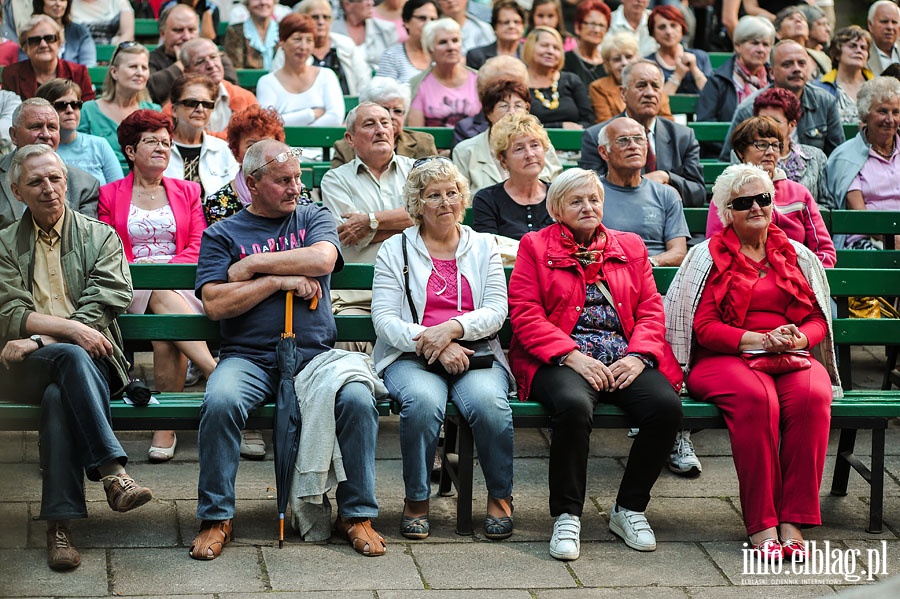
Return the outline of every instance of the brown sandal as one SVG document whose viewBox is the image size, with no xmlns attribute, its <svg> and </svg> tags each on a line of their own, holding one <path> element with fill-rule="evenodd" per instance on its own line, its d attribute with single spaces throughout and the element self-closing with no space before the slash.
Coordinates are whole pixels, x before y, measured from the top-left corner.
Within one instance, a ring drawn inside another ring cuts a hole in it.
<svg viewBox="0 0 900 599">
<path fill-rule="evenodd" d="M 193 541 L 190 550 L 190 555 L 193 559 L 200 560 L 210 560 L 214 559 L 220 555 L 224 548 L 232 539 L 232 519 L 221 521 L 203 521 L 199 532 Z"/>
<path fill-rule="evenodd" d="M 370 519 L 352 519 L 346 520 L 340 517 L 338 517 L 335 523 L 335 530 L 337 534 L 349 541 L 354 550 L 362 555 L 369 557 L 383 556 L 386 551 L 386 543 L 383 537 L 373 529 Z M 366 551 L 366 545 L 370 548 Z"/>
</svg>

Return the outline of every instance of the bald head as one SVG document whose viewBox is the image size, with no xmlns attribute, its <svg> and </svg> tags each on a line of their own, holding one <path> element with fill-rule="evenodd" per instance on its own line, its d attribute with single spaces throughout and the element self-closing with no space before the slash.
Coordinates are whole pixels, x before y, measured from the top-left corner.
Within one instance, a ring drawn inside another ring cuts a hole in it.
<svg viewBox="0 0 900 599">
<path fill-rule="evenodd" d="M 185 42 L 181 50 L 179 58 L 184 66 L 185 72 L 201 74 L 210 78 L 218 86 L 224 78 L 224 69 L 221 52 L 214 42 L 205 38 L 198 37 Z"/>
<path fill-rule="evenodd" d="M 182 47 L 187 41 L 198 37 L 199 31 L 199 18 L 192 7 L 182 4 L 176 4 L 161 14 L 159 28 L 165 53 L 170 56 L 178 57 Z"/>
<path fill-rule="evenodd" d="M 801 95 L 808 78 L 810 60 L 805 48 L 795 41 L 791 40 L 783 40 L 776 44 L 772 54 L 772 77 L 774 86 L 787 89 L 799 97 Z"/>
</svg>

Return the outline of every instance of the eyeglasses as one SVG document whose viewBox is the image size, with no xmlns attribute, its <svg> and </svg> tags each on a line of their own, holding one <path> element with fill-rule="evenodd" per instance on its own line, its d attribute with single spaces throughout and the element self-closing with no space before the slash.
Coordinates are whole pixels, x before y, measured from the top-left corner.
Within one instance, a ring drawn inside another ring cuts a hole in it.
<svg viewBox="0 0 900 599">
<path fill-rule="evenodd" d="M 302 155 L 302 152 L 300 148 L 291 148 L 278 154 L 274 157 L 262 165 L 254 169 L 249 173 L 251 176 L 256 172 L 264 168 L 273 162 L 284 163 L 288 161 L 291 157 L 295 157 L 299 160 Z"/>
<path fill-rule="evenodd" d="M 39 46 L 41 42 L 45 42 L 49 45 L 55 43 L 59 41 L 59 34 L 47 34 L 42 36 L 30 36 L 25 39 L 26 44 L 32 46 Z"/>
<path fill-rule="evenodd" d="M 384 108 L 391 114 L 397 116 L 404 116 L 407 112 L 402 108 L 395 107 L 381 106 Z"/>
<path fill-rule="evenodd" d="M 172 144 L 171 140 L 152 138 L 154 137 L 144 138 L 137 142 L 147 146 L 154 149 L 157 147 L 161 146 L 165 149 L 170 149 Z"/>
<path fill-rule="evenodd" d="M 507 112 L 511 110 L 520 111 L 527 111 L 531 108 L 529 105 L 522 101 L 511 103 L 505 102 L 500 102 L 496 104 L 495 108 L 500 110 L 502 112 Z"/>
<path fill-rule="evenodd" d="M 767 142 L 762 140 L 758 140 L 751 143 L 752 146 L 759 151 L 764 152 L 769 151 L 767 150 L 772 149 L 779 153 L 783 150 L 784 146 L 783 142 Z"/>
<path fill-rule="evenodd" d="M 223 52 L 216 52 L 216 53 L 203 57 L 199 57 L 192 62 L 192 66 L 195 68 L 198 68 L 208 63 L 215 64 L 215 62 L 223 56 Z"/>
<path fill-rule="evenodd" d="M 214 110 L 216 103 L 215 101 L 209 101 L 193 99 L 184 99 L 174 103 L 177 105 L 182 105 L 193 110 L 197 109 L 197 108 L 202 106 L 205 110 Z"/>
<path fill-rule="evenodd" d="M 595 29 L 600 31 L 604 31 L 608 29 L 608 25 L 604 23 L 590 22 L 585 21 L 580 24 L 585 28 L 591 29 Z"/>
<path fill-rule="evenodd" d="M 734 211 L 742 212 L 750 210 L 755 202 L 761 208 L 771 205 L 773 200 L 772 194 L 768 192 L 765 192 L 760 194 L 752 196 L 743 196 L 732 199 L 726 206 L 728 208 Z"/>
<path fill-rule="evenodd" d="M 451 190 L 444 195 L 437 193 L 432 194 L 424 198 L 424 203 L 432 207 L 437 207 L 445 202 L 451 206 L 455 206 L 461 203 L 462 199 L 462 195 L 456 191 Z"/>
<path fill-rule="evenodd" d="M 613 142 L 617 148 L 624 149 L 628 147 L 633 143 L 640 147 L 646 146 L 648 142 L 646 135 L 640 134 L 642 135 L 624 136 L 616 138 Z"/>
<path fill-rule="evenodd" d="M 444 161 L 448 163 L 452 164 L 451 160 L 443 156 L 437 155 L 433 156 L 430 156 L 417 159 L 413 164 L 412 171 L 430 162 L 435 160 Z"/>
<path fill-rule="evenodd" d="M 69 108 L 71 108 L 74 110 L 79 110 L 83 107 L 83 102 L 77 100 L 75 101 L 55 101 L 53 105 L 57 112 L 63 112 Z"/>
<path fill-rule="evenodd" d="M 110 60 L 110 65 L 116 65 L 116 58 L 120 50 L 123 50 L 135 47 L 142 46 L 138 42 L 132 41 L 126 41 L 120 43 L 116 48 Z"/>
</svg>

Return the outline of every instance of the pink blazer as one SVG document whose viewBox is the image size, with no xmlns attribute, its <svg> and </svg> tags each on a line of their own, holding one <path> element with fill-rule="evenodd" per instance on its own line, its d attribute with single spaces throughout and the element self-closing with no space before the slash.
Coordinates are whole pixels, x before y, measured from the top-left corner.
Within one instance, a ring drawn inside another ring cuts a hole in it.
<svg viewBox="0 0 900 599">
<path fill-rule="evenodd" d="M 163 177 L 162 182 L 175 218 L 176 226 L 176 254 L 169 263 L 197 263 L 202 235 L 207 225 L 200 200 L 201 188 L 198 183 Z M 134 176 L 133 172 L 123 179 L 101 186 L 98 210 L 98 219 L 113 226 L 122 240 L 126 257 L 129 263 L 134 262 L 132 244 L 128 230 L 128 218 L 133 190 Z"/>
</svg>

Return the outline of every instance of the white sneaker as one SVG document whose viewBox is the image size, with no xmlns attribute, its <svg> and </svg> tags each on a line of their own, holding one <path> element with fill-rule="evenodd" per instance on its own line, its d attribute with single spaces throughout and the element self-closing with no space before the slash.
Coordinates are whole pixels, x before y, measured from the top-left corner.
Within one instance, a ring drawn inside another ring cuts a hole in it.
<svg viewBox="0 0 900 599">
<path fill-rule="evenodd" d="M 628 437 L 634 439 L 632 438 L 636 438 L 639 433 L 640 429 L 638 428 L 630 428 L 627 434 Z"/>
<path fill-rule="evenodd" d="M 193 386 L 197 384 L 203 376 L 202 372 L 192 361 L 188 361 L 188 367 L 186 372 L 185 383 L 185 387 Z"/>
<path fill-rule="evenodd" d="M 581 523 L 579 517 L 566 513 L 562 513 L 555 521 L 550 542 L 550 555 L 557 560 L 567 561 L 579 559 L 580 554 L 580 537 Z"/>
<path fill-rule="evenodd" d="M 637 512 L 619 508 L 615 503 L 610 513 L 609 530 L 623 539 L 627 546 L 639 551 L 654 551 L 656 547 L 655 535 L 643 512 Z"/>
<path fill-rule="evenodd" d="M 699 476 L 702 471 L 702 467 L 700 462 L 695 453 L 694 447 L 690 437 L 690 430 L 682 430 L 676 436 L 675 442 L 668 459 L 667 463 L 668 467 L 672 472 L 685 477 L 694 477 Z"/>
</svg>

